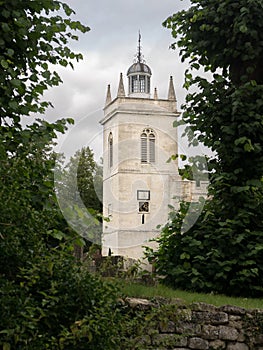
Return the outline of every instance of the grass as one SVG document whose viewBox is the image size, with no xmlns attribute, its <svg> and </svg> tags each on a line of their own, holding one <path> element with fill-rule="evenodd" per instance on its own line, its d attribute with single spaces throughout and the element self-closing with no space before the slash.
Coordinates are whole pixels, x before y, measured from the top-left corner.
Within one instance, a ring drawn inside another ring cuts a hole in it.
<svg viewBox="0 0 263 350">
<path fill-rule="evenodd" d="M 186 291 L 179 290 L 175 290 L 159 284 L 153 286 L 149 286 L 142 284 L 133 282 L 129 280 L 122 280 L 118 279 L 117 283 L 121 291 L 125 296 L 139 298 L 146 298 L 150 299 L 158 297 L 161 297 L 169 299 L 174 299 L 178 298 L 183 300 L 187 304 L 195 302 L 203 302 L 217 306 L 229 305 L 242 307 L 248 309 L 252 309 L 256 308 L 263 309 L 263 299 L 244 298 L 230 297 L 224 295 L 210 294 L 194 293 Z"/>
</svg>

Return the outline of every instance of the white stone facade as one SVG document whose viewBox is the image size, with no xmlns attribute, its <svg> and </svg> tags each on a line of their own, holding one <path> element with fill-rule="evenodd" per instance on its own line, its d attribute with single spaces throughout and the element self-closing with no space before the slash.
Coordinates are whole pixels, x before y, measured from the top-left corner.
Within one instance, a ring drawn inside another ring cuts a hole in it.
<svg viewBox="0 0 263 350">
<path fill-rule="evenodd" d="M 175 102 L 149 99 L 124 97 L 117 98 L 105 107 L 105 117 L 101 122 L 104 127 L 104 149 L 103 198 L 104 216 L 109 217 L 110 221 L 104 223 L 103 234 L 103 254 L 106 255 L 110 249 L 113 254 L 126 256 L 139 259 L 142 255 L 142 246 L 159 233 L 157 226 L 166 222 L 168 217 L 168 204 L 175 206 L 178 201 L 172 197 L 180 192 L 182 182 L 178 172 L 178 166 L 177 161 L 167 162 L 170 156 L 177 153 L 177 135 L 173 123 L 177 115 Z M 141 135 L 146 128 L 155 134 L 155 162 L 141 163 Z M 110 154 L 109 137 L 112 137 L 112 165 L 110 165 Z M 142 202 L 148 202 L 148 211 L 144 211 L 139 207 Z"/>
<path fill-rule="evenodd" d="M 129 86 L 129 95 L 125 96 L 123 81 L 121 75 L 117 97 L 112 100 L 109 86 L 108 89 L 104 117 L 101 121 L 103 129 L 103 214 L 109 221 L 104 221 L 103 228 L 102 251 L 103 255 L 113 254 L 140 260 L 143 256 L 143 246 L 151 245 L 150 240 L 156 237 L 159 233 L 158 226 L 166 224 L 170 205 L 178 209 L 180 199 L 188 200 L 198 197 L 203 188 L 195 189 L 194 182 L 182 180 L 178 172 L 178 160 L 167 161 L 171 156 L 178 153 L 177 129 L 172 126 L 179 115 L 177 108 L 173 82 L 171 77 L 167 99 L 158 99 L 156 89 L 154 94 L 154 98 L 150 98 L 150 94 L 144 93 L 143 87 L 149 88 L 151 71 L 148 66 L 141 62 L 139 55 L 138 62 L 130 67 L 128 72 Z M 134 81 L 136 90 L 132 90 Z M 143 82 L 144 77 L 148 81 Z"/>
</svg>

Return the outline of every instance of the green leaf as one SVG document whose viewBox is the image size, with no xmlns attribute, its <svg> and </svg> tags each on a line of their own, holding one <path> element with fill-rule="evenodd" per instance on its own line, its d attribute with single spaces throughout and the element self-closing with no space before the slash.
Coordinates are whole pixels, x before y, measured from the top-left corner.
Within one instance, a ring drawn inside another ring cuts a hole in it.
<svg viewBox="0 0 263 350">
<path fill-rule="evenodd" d="M 7 69 L 9 66 L 7 61 L 3 59 L 1 61 L 1 66 L 5 69 Z"/>
<path fill-rule="evenodd" d="M 190 259 L 190 255 L 184 252 L 184 253 L 181 254 L 180 257 L 181 260 L 188 259 L 186 260 Z"/>
<path fill-rule="evenodd" d="M 9 103 L 9 107 L 13 109 L 14 110 L 18 109 L 18 103 L 15 101 L 10 101 Z"/>
<path fill-rule="evenodd" d="M 239 28 L 240 32 L 245 33 L 247 33 L 248 29 L 246 25 L 241 25 Z"/>
<path fill-rule="evenodd" d="M 4 344 L 3 342 L 3 350 L 11 350 L 11 345 L 10 344 L 5 342 Z"/>
</svg>

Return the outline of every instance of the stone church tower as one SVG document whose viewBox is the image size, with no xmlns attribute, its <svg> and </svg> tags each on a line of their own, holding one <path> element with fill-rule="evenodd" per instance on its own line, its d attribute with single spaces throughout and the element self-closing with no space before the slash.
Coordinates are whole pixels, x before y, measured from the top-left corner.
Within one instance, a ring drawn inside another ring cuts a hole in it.
<svg viewBox="0 0 263 350">
<path fill-rule="evenodd" d="M 158 226 L 166 223 L 168 218 L 169 204 L 178 207 L 178 197 L 182 197 L 184 183 L 178 173 L 178 165 L 177 161 L 166 162 L 171 156 L 178 153 L 177 136 L 177 130 L 172 125 L 179 115 L 177 108 L 175 93 L 172 76 L 169 81 L 167 99 L 158 98 L 156 88 L 152 98 L 151 91 L 151 79 L 152 73 L 150 68 L 142 58 L 140 40 L 140 35 L 136 61 L 131 65 L 127 72 L 128 84 L 128 90 L 127 95 L 125 92 L 122 73 L 120 77 L 118 92 L 116 98 L 112 99 L 109 84 L 107 94 L 104 111 L 104 117 L 100 122 L 103 126 L 103 199 L 104 215 L 110 221 L 104 222 L 102 244 L 102 255 L 120 255 L 135 259 L 142 258 L 144 246 L 159 233 Z"/>
</svg>

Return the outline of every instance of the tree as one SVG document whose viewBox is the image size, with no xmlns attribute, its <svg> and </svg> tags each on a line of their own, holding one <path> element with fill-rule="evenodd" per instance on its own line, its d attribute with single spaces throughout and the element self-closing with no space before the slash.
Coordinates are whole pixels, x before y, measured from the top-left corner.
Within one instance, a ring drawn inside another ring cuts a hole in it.
<svg viewBox="0 0 263 350">
<path fill-rule="evenodd" d="M 115 292 L 113 288 L 87 273 L 75 260 L 72 254 L 73 244 L 77 235 L 69 235 L 66 224 L 57 206 L 53 181 L 53 171 L 55 164 L 55 156 L 52 149 L 54 140 L 59 132 L 65 132 L 67 123 L 72 123 L 71 119 L 49 123 L 43 120 L 37 120 L 29 126 L 22 127 L 21 118 L 36 112 L 44 112 L 49 103 L 40 101 L 42 93 L 49 87 L 59 84 L 61 80 L 56 72 L 51 72 L 52 65 L 72 65 L 71 59 L 81 59 L 81 55 L 72 52 L 67 46 L 68 41 L 78 37 L 71 32 L 75 30 L 86 32 L 89 28 L 76 21 L 72 21 L 70 16 L 74 11 L 60 1 L 47 0 L 39 1 L 10 0 L 1 2 L 0 25 L 0 189 L 0 314 L 0 347 L 6 350 L 11 349 L 110 349 L 116 347 L 117 335 L 114 326 L 117 316 Z"/>
<path fill-rule="evenodd" d="M 82 149 L 75 152 L 74 156 L 71 157 L 69 162 L 66 164 L 65 171 L 64 181 L 65 193 L 68 197 L 68 200 L 74 201 L 75 195 L 74 187 L 75 189 L 74 183 L 76 180 L 79 194 L 86 208 L 91 208 L 101 213 L 102 211 L 102 207 L 101 198 L 98 198 L 95 186 L 95 179 L 99 170 L 100 170 L 94 159 L 94 155 L 92 151 L 89 147 L 83 147 Z"/>
<path fill-rule="evenodd" d="M 89 147 L 84 147 L 80 150 L 76 151 L 74 155 L 70 159 L 66 166 L 56 170 L 56 184 L 57 196 L 59 203 L 61 209 L 70 224 L 72 228 L 88 241 L 89 246 L 91 242 L 101 244 L 102 223 L 102 166 L 97 164 L 94 159 L 94 155 L 92 151 Z"/>
<path fill-rule="evenodd" d="M 165 274 L 167 282 L 178 287 L 208 292 L 213 291 L 237 295 L 262 296 L 263 288 L 263 222 L 262 218 L 263 202 L 263 99 L 263 72 L 262 68 L 263 50 L 263 26 L 261 18 L 263 11 L 263 5 L 261 0 L 219 1 L 192 0 L 190 8 L 172 15 L 163 24 L 172 30 L 172 35 L 177 39 L 173 47 L 179 46 L 182 60 L 188 60 L 190 67 L 186 72 L 185 88 L 196 87 L 195 92 L 188 94 L 182 120 L 191 126 L 185 129 L 191 144 L 202 142 L 217 154 L 208 163 L 211 184 L 209 190 L 212 199 L 207 202 L 205 210 L 193 228 L 183 235 L 179 234 L 182 210 L 164 229 L 166 233 L 161 240 L 161 249 L 156 253 L 157 267 L 163 256 L 161 251 L 166 246 L 170 253 L 167 257 L 169 268 L 159 265 L 159 272 Z M 194 76 L 193 71 L 201 68 L 211 73 L 212 79 L 200 76 L 200 70 Z"/>
</svg>

